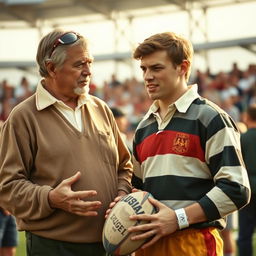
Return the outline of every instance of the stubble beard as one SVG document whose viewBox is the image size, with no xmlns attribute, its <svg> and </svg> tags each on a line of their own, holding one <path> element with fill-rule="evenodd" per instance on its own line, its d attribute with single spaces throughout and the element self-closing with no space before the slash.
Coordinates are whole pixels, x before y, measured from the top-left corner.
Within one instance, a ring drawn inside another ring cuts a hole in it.
<svg viewBox="0 0 256 256">
<path fill-rule="evenodd" d="M 89 93 L 89 86 L 84 86 L 86 87 L 76 87 L 74 88 L 74 92 L 75 94 L 80 96 L 81 95 L 88 95 Z"/>
</svg>

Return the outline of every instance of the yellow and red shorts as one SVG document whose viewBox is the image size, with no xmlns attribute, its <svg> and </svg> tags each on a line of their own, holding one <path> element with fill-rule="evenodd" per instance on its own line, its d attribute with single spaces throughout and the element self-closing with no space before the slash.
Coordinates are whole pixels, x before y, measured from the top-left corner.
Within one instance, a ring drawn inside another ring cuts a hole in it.
<svg viewBox="0 0 256 256">
<path fill-rule="evenodd" d="M 204 229 L 187 229 L 176 232 L 159 240 L 151 246 L 147 248 L 136 251 L 135 256 L 223 256 L 223 242 L 216 228 L 206 228 Z"/>
</svg>

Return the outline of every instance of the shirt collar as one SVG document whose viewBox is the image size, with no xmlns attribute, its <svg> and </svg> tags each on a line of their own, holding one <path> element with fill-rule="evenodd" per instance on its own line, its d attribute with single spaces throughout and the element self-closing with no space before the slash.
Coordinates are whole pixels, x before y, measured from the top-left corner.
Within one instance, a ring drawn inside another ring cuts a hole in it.
<svg viewBox="0 0 256 256">
<path fill-rule="evenodd" d="M 53 105 L 57 103 L 63 104 L 64 103 L 60 100 L 59 100 L 52 95 L 43 87 L 42 83 L 43 79 L 38 83 L 38 84 L 36 92 L 36 106 L 38 111 L 42 110 L 46 108 L 51 105 Z M 77 107 L 80 108 L 80 107 L 88 102 L 95 104 L 91 98 L 92 97 L 88 94 L 84 94 L 79 96 L 78 101 Z"/>
<path fill-rule="evenodd" d="M 176 105 L 175 106 L 179 112 L 184 113 L 185 113 L 194 100 L 199 97 L 197 84 L 193 84 L 193 85 L 188 86 L 189 88 L 181 97 L 172 104 L 168 106 L 170 107 L 174 105 Z M 153 103 L 150 107 L 144 118 L 145 119 L 149 118 L 150 115 L 157 112 L 159 108 L 159 104 L 157 100 L 153 102 Z"/>
<path fill-rule="evenodd" d="M 199 98 L 198 89 L 197 83 L 192 85 L 188 86 L 189 88 L 175 103 L 175 105 L 178 111 L 182 113 L 185 113 L 195 99 Z"/>
</svg>

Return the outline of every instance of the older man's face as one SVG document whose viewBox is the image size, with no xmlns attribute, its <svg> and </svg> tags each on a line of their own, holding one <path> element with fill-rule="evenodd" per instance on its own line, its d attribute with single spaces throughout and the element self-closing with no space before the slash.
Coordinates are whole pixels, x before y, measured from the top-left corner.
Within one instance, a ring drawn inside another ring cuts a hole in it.
<svg viewBox="0 0 256 256">
<path fill-rule="evenodd" d="M 84 49 L 82 46 L 76 45 L 67 49 L 67 54 L 66 59 L 61 68 L 56 68 L 55 75 L 54 80 L 55 78 L 55 92 L 64 97 L 76 97 L 81 94 L 87 93 L 89 92 L 89 88 L 91 72 L 90 67 L 91 67 L 92 59 L 87 49 Z"/>
</svg>

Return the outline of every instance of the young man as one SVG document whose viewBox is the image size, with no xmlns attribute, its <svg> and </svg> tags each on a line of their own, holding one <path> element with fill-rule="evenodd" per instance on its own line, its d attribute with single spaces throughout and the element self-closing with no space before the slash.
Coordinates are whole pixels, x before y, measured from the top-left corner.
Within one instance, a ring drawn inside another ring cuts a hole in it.
<svg viewBox="0 0 256 256">
<path fill-rule="evenodd" d="M 132 166 L 129 153 L 122 139 L 111 111 L 104 102 L 97 98 L 88 94 L 92 60 L 85 37 L 71 31 L 54 30 L 42 38 L 38 47 L 37 58 L 40 74 L 43 78 L 38 85 L 36 93 L 18 105 L 12 112 L 3 126 L 0 143 L 0 205 L 11 212 L 16 217 L 19 230 L 25 230 L 27 241 L 27 256 L 83 256 L 106 255 L 101 241 L 104 216 L 109 204 L 115 197 L 125 195 L 131 191 L 130 183 Z"/>
<path fill-rule="evenodd" d="M 197 85 L 188 86 L 187 82 L 190 74 L 193 52 L 191 42 L 173 33 L 166 32 L 154 35 L 148 38 L 135 49 L 134 58 L 140 60 L 140 66 L 142 70 L 146 89 L 149 96 L 154 101 L 148 112 L 138 126 L 135 134 L 134 145 L 135 170 L 136 184 L 142 183 L 139 188 L 150 192 L 156 198 L 151 200 L 152 204 L 158 209 L 158 213 L 151 215 L 136 215 L 129 218 L 140 220 L 146 220 L 150 223 L 130 228 L 130 232 L 142 231 L 144 233 L 133 235 L 134 240 L 147 238 L 151 239 L 135 254 L 144 256 L 153 255 L 161 256 L 180 255 L 184 256 L 201 255 L 214 255 L 219 256 L 223 254 L 222 241 L 217 230 L 225 226 L 224 216 L 239 209 L 248 203 L 250 196 L 250 189 L 246 170 L 243 164 L 241 153 L 238 130 L 230 117 L 221 109 L 212 103 L 197 94 Z"/>
<path fill-rule="evenodd" d="M 245 123 L 247 126 L 248 130 L 241 134 L 241 147 L 244 160 L 248 173 L 250 183 L 251 187 L 251 199 L 248 205 L 242 209 L 239 213 L 239 222 L 238 243 L 239 255 L 248 256 L 253 256 L 253 236 L 256 226 L 256 218 L 255 220 L 256 212 L 256 156 L 256 147 L 255 143 L 256 137 L 256 105 L 252 103 L 247 109 L 245 115 Z"/>
</svg>

